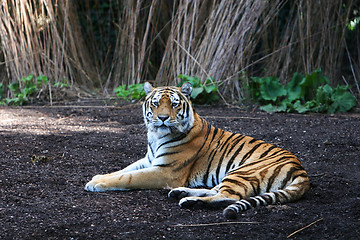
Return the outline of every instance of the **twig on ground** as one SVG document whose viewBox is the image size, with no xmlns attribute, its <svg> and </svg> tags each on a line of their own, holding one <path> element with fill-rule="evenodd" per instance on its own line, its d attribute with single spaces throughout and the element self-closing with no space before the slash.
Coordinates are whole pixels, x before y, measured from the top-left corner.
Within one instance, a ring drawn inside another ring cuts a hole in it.
<svg viewBox="0 0 360 240">
<path fill-rule="evenodd" d="M 313 222 L 302 228 L 301 229 L 297 230 L 286 237 L 288 238 L 292 237 L 292 236 L 301 231 L 307 228 L 320 221 L 324 219 L 322 218 L 320 219 L 319 219 Z"/>
</svg>

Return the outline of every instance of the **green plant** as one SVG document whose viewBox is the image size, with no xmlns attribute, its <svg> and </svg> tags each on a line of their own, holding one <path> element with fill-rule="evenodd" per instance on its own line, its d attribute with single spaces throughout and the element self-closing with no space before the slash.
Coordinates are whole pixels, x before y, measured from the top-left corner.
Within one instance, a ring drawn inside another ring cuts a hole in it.
<svg viewBox="0 0 360 240">
<path fill-rule="evenodd" d="M 26 103 L 39 92 L 42 87 L 50 85 L 50 82 L 47 76 L 41 75 L 39 75 L 36 79 L 36 81 L 34 81 L 34 76 L 31 74 L 26 77 L 22 77 L 20 81 L 16 81 L 8 85 L 8 88 L 11 92 L 13 97 L 4 99 L 4 100 L 0 102 L 0 105 L 22 105 Z M 68 84 L 64 83 L 55 83 L 54 86 L 57 87 L 62 88 L 66 86 L 68 86 Z M 0 100 L 1 98 L 2 92 L 3 90 L 2 85 L 0 85 Z"/>
<path fill-rule="evenodd" d="M 26 77 L 21 78 L 21 79 L 22 80 L 14 82 L 8 86 L 9 89 L 12 93 L 14 97 L 10 98 L 6 98 L 5 101 L 7 105 L 22 105 L 29 100 L 29 96 L 33 94 L 38 91 L 38 86 L 33 81 L 33 75 L 31 74 Z M 23 84 L 23 88 L 19 87 Z M 20 85 L 20 81 L 22 82 L 22 84 Z"/>
<path fill-rule="evenodd" d="M 219 100 L 219 96 L 217 92 L 218 88 L 218 86 L 217 85 L 213 83 L 213 79 L 210 78 L 206 79 L 205 84 L 202 84 L 199 78 L 195 76 L 191 77 L 186 75 L 180 75 L 177 77 L 181 79 L 181 80 L 177 87 L 181 87 L 185 82 L 188 82 L 192 84 L 193 89 L 191 95 L 191 99 L 192 99 L 194 103 L 201 104 L 210 104 L 218 101 Z"/>
<path fill-rule="evenodd" d="M 344 112 L 348 111 L 354 107 L 357 103 L 355 97 L 348 92 L 348 87 L 340 86 L 339 85 L 335 88 L 330 86 L 328 78 L 322 74 L 320 69 L 316 69 L 312 74 L 303 75 L 298 73 L 294 73 L 292 80 L 285 86 L 280 83 L 278 78 L 274 77 L 266 77 L 262 78 L 252 77 L 248 87 L 251 97 L 257 102 L 262 105 L 259 109 L 269 112 L 296 112 L 300 113 L 311 112 L 327 113 Z"/>
<path fill-rule="evenodd" d="M 69 84 L 68 83 L 58 82 L 54 84 L 54 87 L 60 88 L 69 87 Z"/>
<path fill-rule="evenodd" d="M 146 94 L 144 90 L 144 84 L 132 84 L 128 85 L 121 85 L 114 90 L 116 96 L 127 100 L 139 100 L 145 98 Z"/>
</svg>

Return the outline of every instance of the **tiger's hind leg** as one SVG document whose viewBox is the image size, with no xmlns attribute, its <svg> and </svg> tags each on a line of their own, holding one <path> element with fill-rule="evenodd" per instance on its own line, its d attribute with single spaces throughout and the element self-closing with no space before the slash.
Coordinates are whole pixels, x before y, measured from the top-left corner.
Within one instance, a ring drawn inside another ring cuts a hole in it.
<svg viewBox="0 0 360 240">
<path fill-rule="evenodd" d="M 225 177 L 220 184 L 213 188 L 212 191 L 216 194 L 208 195 L 182 194 L 178 195 L 182 197 L 178 204 L 182 207 L 191 207 L 197 205 L 204 205 L 215 208 L 226 207 L 231 204 L 232 204 L 241 199 L 246 198 L 257 194 L 255 193 L 259 191 L 259 183 L 252 177 L 245 179 L 240 179 L 243 181 L 235 181 L 231 178 Z"/>
<path fill-rule="evenodd" d="M 181 187 L 173 189 L 169 192 L 168 196 L 172 198 L 180 199 L 179 204 L 182 207 L 189 207 L 197 205 L 204 205 L 212 207 L 228 206 L 228 205 L 236 202 L 237 200 L 229 199 L 220 194 L 219 193 L 219 185 L 211 189 L 207 189 L 201 188 L 203 189 L 191 188 Z"/>
<path fill-rule="evenodd" d="M 225 196 L 219 193 L 215 195 L 207 197 L 187 197 L 183 198 L 179 201 L 179 205 L 186 208 L 191 207 L 198 205 L 202 206 L 202 205 L 213 208 L 220 208 L 228 206 L 236 202 L 236 199 L 232 199 Z"/>
</svg>

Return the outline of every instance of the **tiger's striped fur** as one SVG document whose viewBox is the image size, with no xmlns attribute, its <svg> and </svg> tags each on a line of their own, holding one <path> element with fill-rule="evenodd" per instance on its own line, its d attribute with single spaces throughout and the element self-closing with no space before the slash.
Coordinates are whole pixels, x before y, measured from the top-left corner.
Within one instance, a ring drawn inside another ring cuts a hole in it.
<svg viewBox="0 0 360 240">
<path fill-rule="evenodd" d="M 181 199 L 179 204 L 184 207 L 196 204 L 206 204 L 216 206 L 227 206 L 224 212 L 226 218 L 235 218 L 238 212 L 262 205 L 291 202 L 300 199 L 309 188 L 309 182 L 307 174 L 299 161 L 292 153 L 259 140 L 240 134 L 228 132 L 215 127 L 200 117 L 193 109 L 189 100 L 192 89 L 191 85 L 187 83 L 180 88 L 172 87 L 164 87 L 154 88 L 147 82 L 145 88 L 147 96 L 143 106 L 144 119 L 148 130 L 148 151 L 145 157 L 122 170 L 114 173 L 95 176 L 84 188 L 89 191 L 123 190 L 134 189 L 164 188 L 168 187 L 172 188 L 168 196 Z"/>
</svg>

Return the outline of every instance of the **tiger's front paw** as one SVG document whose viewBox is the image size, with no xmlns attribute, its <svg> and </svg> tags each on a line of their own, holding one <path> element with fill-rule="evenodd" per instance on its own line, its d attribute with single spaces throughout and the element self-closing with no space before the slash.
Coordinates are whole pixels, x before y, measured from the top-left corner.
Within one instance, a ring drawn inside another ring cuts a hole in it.
<svg viewBox="0 0 360 240">
<path fill-rule="evenodd" d="M 94 177 L 93 175 L 92 181 L 95 180 L 97 180 L 105 177 L 105 175 L 95 175 Z"/>
<path fill-rule="evenodd" d="M 104 182 L 99 181 L 101 178 L 94 179 L 87 183 L 84 189 L 88 191 L 95 192 L 103 192 L 107 190 L 109 190 Z M 97 177 L 96 175 L 95 177 Z"/>
</svg>

